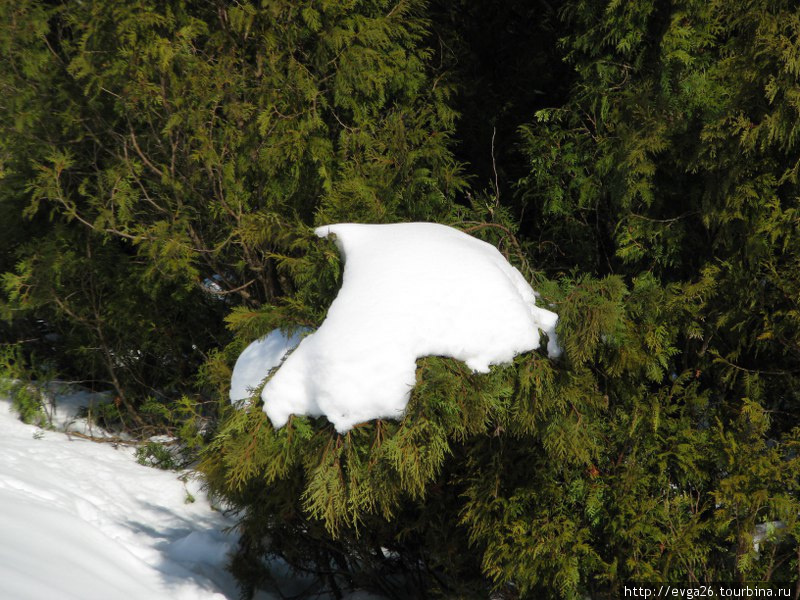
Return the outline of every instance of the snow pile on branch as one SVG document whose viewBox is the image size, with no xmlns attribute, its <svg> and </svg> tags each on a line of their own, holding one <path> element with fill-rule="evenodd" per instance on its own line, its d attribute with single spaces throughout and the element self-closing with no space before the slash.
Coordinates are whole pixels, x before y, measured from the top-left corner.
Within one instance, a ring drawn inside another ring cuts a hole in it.
<svg viewBox="0 0 800 600">
<path fill-rule="evenodd" d="M 327 417 L 341 434 L 361 422 L 379 418 L 401 418 L 415 382 L 416 359 L 434 355 L 460 359 L 476 372 L 488 372 L 490 365 L 510 362 L 517 354 L 540 347 L 540 328 L 549 336 L 548 351 L 552 357 L 560 353 L 555 336 L 556 314 L 536 306 L 534 292 L 522 276 L 493 246 L 449 227 L 428 222 L 385 225 L 341 224 L 320 227 L 315 231 L 320 238 L 333 234 L 345 262 L 342 287 L 319 330 L 303 339 L 263 388 L 264 410 L 276 428 L 284 425 L 291 414 Z M 261 378 L 269 371 L 262 366 Z"/>
</svg>

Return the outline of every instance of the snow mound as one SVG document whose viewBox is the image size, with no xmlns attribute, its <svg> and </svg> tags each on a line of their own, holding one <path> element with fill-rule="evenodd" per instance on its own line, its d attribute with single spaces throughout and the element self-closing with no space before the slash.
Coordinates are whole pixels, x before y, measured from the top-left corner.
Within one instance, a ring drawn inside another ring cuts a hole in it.
<svg viewBox="0 0 800 600">
<path fill-rule="evenodd" d="M 401 418 L 415 382 L 416 359 L 433 355 L 451 357 L 464 361 L 473 371 L 488 372 L 490 365 L 510 362 L 515 355 L 540 347 L 540 329 L 547 333 L 550 357 L 561 353 L 555 338 L 556 313 L 535 306 L 534 292 L 519 272 L 506 261 L 495 247 L 452 228 L 431 222 L 383 225 L 339 224 L 320 227 L 315 231 L 320 238 L 333 234 L 345 262 L 342 287 L 320 329 L 303 339 L 263 389 L 264 410 L 275 427 L 283 427 L 291 414 L 327 417 L 340 434 L 372 418 Z M 269 369 L 262 364 L 259 368 L 262 379 Z"/>
<path fill-rule="evenodd" d="M 238 358 L 233 370 L 231 382 L 230 399 L 233 403 L 244 400 L 250 397 L 252 389 L 256 389 L 273 368 L 281 364 L 286 354 L 297 346 L 301 338 L 308 330 L 302 328 L 289 337 L 277 328 L 264 337 L 251 343 Z"/>
</svg>

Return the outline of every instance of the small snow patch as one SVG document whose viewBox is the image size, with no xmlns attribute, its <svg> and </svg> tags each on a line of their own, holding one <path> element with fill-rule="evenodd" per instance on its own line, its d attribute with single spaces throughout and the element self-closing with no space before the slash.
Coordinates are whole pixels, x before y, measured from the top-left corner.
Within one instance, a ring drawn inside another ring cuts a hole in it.
<svg viewBox="0 0 800 600">
<path fill-rule="evenodd" d="M 266 336 L 251 343 L 238 358 L 233 370 L 231 383 L 230 398 L 232 402 L 244 401 L 251 396 L 253 389 L 257 388 L 273 368 L 279 366 L 287 353 L 296 347 L 307 330 L 302 328 L 290 336 L 277 329 L 272 331 Z"/>
</svg>

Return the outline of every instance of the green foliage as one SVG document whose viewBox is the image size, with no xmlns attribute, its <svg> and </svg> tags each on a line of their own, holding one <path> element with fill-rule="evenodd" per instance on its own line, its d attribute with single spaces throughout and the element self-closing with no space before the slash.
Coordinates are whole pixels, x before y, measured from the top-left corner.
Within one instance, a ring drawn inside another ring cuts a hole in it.
<svg viewBox="0 0 800 600">
<path fill-rule="evenodd" d="M 179 468 L 179 464 L 172 452 L 164 445 L 160 443 L 152 441 L 136 448 L 135 455 L 138 463 L 145 466 L 150 466 L 165 470 L 174 470 Z"/>
<path fill-rule="evenodd" d="M 591 577 L 581 576 L 586 590 L 606 581 L 612 591 L 624 580 L 791 580 L 796 571 L 797 526 L 782 530 L 767 554 L 753 548 L 755 525 L 775 521 L 796 523 L 798 502 L 794 484 L 783 477 L 796 478 L 797 393 L 800 323 L 788 316 L 797 312 L 798 258 L 797 112 L 793 94 L 800 82 L 796 68 L 798 14 L 791 3 L 679 2 L 669 6 L 647 1 L 631 3 L 568 2 L 563 14 L 570 26 L 561 42 L 579 77 L 563 106 L 538 112 L 535 120 L 521 129 L 532 172 L 520 183 L 521 198 L 536 215 L 528 235 L 555 243 L 531 247 L 534 262 L 553 274 L 593 271 L 619 283 L 618 296 L 626 305 L 625 318 L 604 324 L 605 339 L 584 333 L 567 353 L 574 360 L 597 359 L 611 411 L 604 424 L 613 479 L 598 465 L 605 500 L 602 539 L 623 553 L 602 552 Z M 577 317 L 583 326 L 597 317 L 562 311 L 564 329 Z M 772 334 L 779 322 L 780 342 Z"/>
<path fill-rule="evenodd" d="M 31 352 L 56 363 L 59 371 L 115 391 L 101 418 L 144 434 L 165 430 L 201 460 L 209 488 L 240 511 L 241 545 L 231 565 L 246 594 L 272 585 L 264 558 L 279 555 L 298 570 L 315 572 L 332 592 L 357 585 L 394 597 L 615 598 L 625 581 L 791 581 L 798 575 L 800 402 L 800 186 L 800 16 L 789 0 L 506 2 L 340 1 L 288 2 L 25 2 L 0 1 L 0 100 L 0 317 L 0 342 L 25 341 L 25 355 L 7 345 L 1 363 L 34 419 L 38 402 L 19 367 Z M 442 221 L 495 245 L 560 315 L 558 335 L 565 354 L 556 362 L 536 351 L 480 376 L 453 360 L 430 356 L 418 362 L 416 386 L 402 421 L 374 420 L 339 436 L 326 420 L 296 416 L 275 431 L 255 399 L 237 410 L 226 403 L 232 365 L 246 345 L 277 327 L 288 331 L 319 326 L 341 284 L 342 262 L 332 242 L 315 237 L 313 226 L 338 221 L 391 222 L 412 220 Z M 162 445 L 141 447 L 140 460 L 168 464 Z"/>
<path fill-rule="evenodd" d="M 560 315 L 559 336 L 566 355 L 555 363 L 539 355 L 518 357 L 513 366 L 477 377 L 452 360 L 421 359 L 411 402 L 402 421 L 366 423 L 339 437 L 324 420 L 297 418 L 275 432 L 256 406 L 227 415 L 203 463 L 212 489 L 247 509 L 239 573 L 256 581 L 265 576 L 247 568 L 254 556 L 274 551 L 302 570 L 322 565 L 396 597 L 433 591 L 444 596 L 501 594 L 505 597 L 617 597 L 624 581 L 687 581 L 792 580 L 797 568 L 798 527 L 797 460 L 798 321 L 797 156 L 794 55 L 797 17 L 787 3 L 643 3 L 568 2 L 563 11 L 563 50 L 576 75 L 572 91 L 560 107 L 538 111 L 535 120 L 521 128 L 522 150 L 531 167 L 510 200 L 494 184 L 451 213 L 446 221 L 497 245 Z M 338 273 L 334 259 L 325 264 L 313 243 L 299 260 L 313 275 L 297 282 L 290 298 L 261 310 L 247 339 L 276 326 L 318 325 Z M 413 574 L 413 591 L 385 589 L 380 577 L 405 570 Z M 766 543 L 753 546 L 755 532 L 766 523 L 779 523 Z M 244 333 L 247 320 L 242 311 L 229 323 Z M 400 553 L 396 561 L 375 550 L 377 546 Z M 267 549 L 259 540 L 267 534 L 273 542 Z"/>
<path fill-rule="evenodd" d="M 53 407 L 52 389 L 55 373 L 46 365 L 33 367 L 29 364 L 21 345 L 0 344 L 0 395 L 10 399 L 12 408 L 16 411 L 23 422 L 35 424 L 41 427 L 47 427 L 51 425 L 48 413 L 52 413 Z"/>
<path fill-rule="evenodd" d="M 302 286 L 313 273 L 304 259 L 314 224 L 339 220 L 381 221 L 440 218 L 448 213 L 453 193 L 463 186 L 459 164 L 451 157 L 448 142 L 455 115 L 448 103 L 452 87 L 440 76 L 432 86 L 431 53 L 423 43 L 428 23 L 417 0 L 391 5 L 376 0 L 352 5 L 336 1 L 301 7 L 289 1 L 223 6 L 199 2 L 47 3 L 30 0 L 0 6 L 5 68 L 0 76 L 4 110 L 0 120 L 0 209 L 12 234 L 0 241 L 4 316 L 16 323 L 41 320 L 59 343 L 49 349 L 64 372 L 113 389 L 128 414 L 128 425 L 142 427 L 139 409 L 148 397 L 175 398 L 194 391 L 193 375 L 211 352 L 231 339 L 222 327 L 225 315 L 256 313 L 265 302 L 279 304 L 294 324 L 320 321 L 324 302 L 304 295 L 330 294 L 324 279 L 317 290 Z M 264 329 L 246 325 L 254 335 Z"/>
</svg>

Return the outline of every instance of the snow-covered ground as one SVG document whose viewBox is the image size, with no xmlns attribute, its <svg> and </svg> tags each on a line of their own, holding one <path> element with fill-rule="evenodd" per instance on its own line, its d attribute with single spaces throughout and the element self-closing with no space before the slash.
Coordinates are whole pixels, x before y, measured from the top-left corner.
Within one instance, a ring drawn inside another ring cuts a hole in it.
<svg viewBox="0 0 800 600">
<path fill-rule="evenodd" d="M 237 535 L 230 530 L 236 522 L 212 506 L 192 472 L 164 471 L 138 464 L 132 446 L 87 440 L 82 435 L 102 438 L 108 435 L 78 416 L 81 408 L 106 399 L 101 395 L 55 386 L 56 403 L 46 410 L 54 431 L 22 423 L 6 398 L 0 397 L 0 600 L 220 600 L 240 598 L 236 582 L 225 569 L 229 553 L 236 545 Z M 269 600 L 306 595 L 321 600 L 329 598 L 311 576 L 300 577 L 279 559 L 269 563 L 277 590 L 258 592 L 253 600 Z M 377 596 L 358 590 L 345 595 L 346 600 L 382 600 Z"/>
<path fill-rule="evenodd" d="M 18 600 L 75 599 L 86 600 L 97 599 L 188 600 L 237 598 L 235 580 L 225 571 L 226 555 L 235 543 L 235 535 L 223 531 L 234 523 L 210 506 L 197 481 L 175 472 L 162 471 L 138 464 L 130 447 L 94 442 L 56 431 L 48 431 L 20 422 L 6 399 L 0 399 L 0 598 Z M 73 420 L 68 409 L 56 421 L 56 425 Z"/>
</svg>

